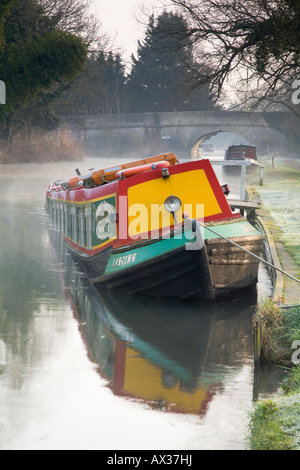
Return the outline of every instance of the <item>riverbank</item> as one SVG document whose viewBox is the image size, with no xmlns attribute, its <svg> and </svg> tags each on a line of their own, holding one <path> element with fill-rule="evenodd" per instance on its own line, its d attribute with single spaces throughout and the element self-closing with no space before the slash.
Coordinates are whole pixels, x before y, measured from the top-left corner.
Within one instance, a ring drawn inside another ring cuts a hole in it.
<svg viewBox="0 0 300 470">
<path fill-rule="evenodd" d="M 262 159 L 261 164 L 264 168 L 264 172 L 263 185 L 259 185 L 257 172 L 251 172 L 248 176 L 247 182 L 252 194 L 251 198 L 258 198 L 262 204 L 257 216 L 261 217 L 267 230 L 270 234 L 271 251 L 273 249 L 275 264 L 279 262 L 279 267 L 296 278 L 300 278 L 300 241 L 299 237 L 300 229 L 300 214 L 299 210 L 300 192 L 300 158 L 291 159 L 280 157 L 275 158 L 274 168 L 272 158 Z M 277 272 L 277 281 L 274 296 L 274 301 L 279 302 L 286 305 L 300 303 L 300 285 L 291 279 Z"/>
<path fill-rule="evenodd" d="M 0 141 L 0 163 L 5 164 L 34 163 L 41 163 L 67 161 L 82 161 L 85 157 L 83 148 L 80 141 L 75 141 L 71 133 L 68 129 L 58 129 L 60 130 L 49 132 L 45 132 L 37 130 L 32 131 L 27 135 L 16 135 L 8 142 L 4 141 Z"/>
<path fill-rule="evenodd" d="M 277 272 L 273 299 L 268 299 L 264 301 L 258 310 L 255 319 L 260 329 L 262 336 L 262 360 L 275 363 L 280 367 L 286 366 L 289 372 L 285 383 L 282 384 L 283 396 L 257 403 L 251 416 L 250 431 L 250 446 L 252 450 L 300 450 L 300 371 L 298 353 L 300 342 L 300 284 L 292 279 Z M 258 214 L 266 228 L 270 243 L 271 252 L 274 264 L 286 272 L 299 279 L 300 275 L 300 243 L 299 239 L 300 223 L 299 203 L 300 197 L 300 158 L 278 158 L 261 160 L 264 171 L 263 185 L 258 184 L 257 176 L 252 172 L 248 177 L 248 182 L 252 196 L 258 198 L 261 203 L 261 208 Z"/>
</svg>

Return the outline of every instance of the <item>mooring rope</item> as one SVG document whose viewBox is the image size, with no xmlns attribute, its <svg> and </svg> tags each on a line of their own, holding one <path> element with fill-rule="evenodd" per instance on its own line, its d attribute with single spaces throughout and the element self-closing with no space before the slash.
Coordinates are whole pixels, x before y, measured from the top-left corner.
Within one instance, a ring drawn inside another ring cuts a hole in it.
<svg viewBox="0 0 300 470">
<path fill-rule="evenodd" d="M 238 244 L 230 239 L 220 234 L 204 224 L 198 221 L 197 221 L 202 227 L 208 230 L 223 239 L 250 255 L 259 260 L 265 264 L 280 272 L 286 276 L 290 278 L 296 282 L 300 283 L 300 279 L 297 278 L 288 273 L 272 264 L 261 257 L 251 252 Z"/>
</svg>

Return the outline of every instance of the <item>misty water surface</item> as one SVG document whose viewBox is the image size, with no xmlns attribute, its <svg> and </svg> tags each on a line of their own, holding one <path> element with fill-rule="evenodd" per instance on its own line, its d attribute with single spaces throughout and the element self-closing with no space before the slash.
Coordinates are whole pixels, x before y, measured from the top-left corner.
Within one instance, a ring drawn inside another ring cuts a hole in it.
<svg viewBox="0 0 300 470">
<path fill-rule="evenodd" d="M 247 428 L 253 399 L 274 392 L 278 386 L 276 374 L 271 370 L 258 374 L 254 372 L 253 355 L 252 318 L 258 296 L 270 295 L 270 284 L 265 270 L 261 270 L 258 290 L 242 300 L 213 308 L 192 302 L 183 306 L 138 298 L 130 299 L 93 290 L 82 273 L 65 250 L 61 239 L 49 222 L 44 210 L 45 191 L 49 182 L 74 174 L 78 165 L 83 173 L 92 167 L 105 167 L 116 163 L 116 159 L 107 161 L 98 159 L 79 163 L 11 165 L 0 165 L 0 261 L 0 449 L 105 449 L 171 449 L 243 449 L 247 447 Z"/>
</svg>

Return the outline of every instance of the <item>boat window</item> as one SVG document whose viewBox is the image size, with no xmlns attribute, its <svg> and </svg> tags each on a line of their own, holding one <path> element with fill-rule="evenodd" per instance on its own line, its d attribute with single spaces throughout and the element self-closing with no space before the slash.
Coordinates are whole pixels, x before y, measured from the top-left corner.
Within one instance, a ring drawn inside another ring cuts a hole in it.
<svg viewBox="0 0 300 470">
<path fill-rule="evenodd" d="M 76 209 L 77 209 L 75 205 L 71 205 L 70 212 L 70 223 L 71 227 L 70 228 L 71 234 L 71 238 L 73 242 L 77 243 L 77 218 Z"/>
<path fill-rule="evenodd" d="M 63 233 L 66 234 L 68 233 L 68 224 L 67 209 L 67 205 L 65 202 L 63 209 Z"/>
<path fill-rule="evenodd" d="M 61 227 L 60 211 L 60 203 L 61 202 L 57 201 L 57 223 L 60 230 Z"/>
<path fill-rule="evenodd" d="M 51 200 L 50 203 L 51 204 L 50 206 L 51 214 L 51 218 L 53 222 L 54 220 L 54 216 L 55 214 L 54 209 L 55 211 L 54 207 L 55 209 L 54 203 L 55 205 L 55 201 Z"/>
<path fill-rule="evenodd" d="M 85 245 L 84 234 L 84 221 L 83 208 L 82 206 L 78 206 L 77 209 L 78 228 L 78 241 L 79 245 L 83 247 Z"/>
<path fill-rule="evenodd" d="M 67 234 L 70 239 L 71 237 L 71 205 L 69 204 L 67 204 Z"/>
<path fill-rule="evenodd" d="M 59 226 L 60 219 L 59 214 L 60 216 L 59 211 L 59 201 L 56 201 L 56 224 Z"/>
<path fill-rule="evenodd" d="M 84 235 L 85 245 L 87 249 L 91 250 L 92 248 L 92 210 L 90 205 L 85 206 L 84 221 Z"/>
<path fill-rule="evenodd" d="M 56 201 L 53 201 L 53 205 L 52 216 L 53 221 L 56 225 L 57 222 L 56 209 Z"/>
<path fill-rule="evenodd" d="M 60 201 L 59 204 L 59 226 L 62 231 L 63 231 L 63 207 L 64 205 L 62 201 Z"/>
</svg>

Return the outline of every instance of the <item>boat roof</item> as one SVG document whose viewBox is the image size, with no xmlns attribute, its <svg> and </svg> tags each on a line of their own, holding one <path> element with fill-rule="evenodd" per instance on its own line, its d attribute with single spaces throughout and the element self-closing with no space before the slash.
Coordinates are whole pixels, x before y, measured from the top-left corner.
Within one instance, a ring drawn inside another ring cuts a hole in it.
<svg viewBox="0 0 300 470">
<path fill-rule="evenodd" d="M 175 165 L 179 162 L 176 156 L 172 153 L 165 153 L 167 154 L 162 154 L 122 164 L 103 169 L 96 170 L 92 170 L 86 174 L 55 181 L 53 184 L 61 189 L 72 189 L 82 185 L 86 187 L 99 186 L 103 184 L 108 183 L 114 181 L 117 177 L 117 172 L 127 169 L 132 168 L 162 161 L 167 161 L 171 165 Z M 52 190 L 55 189 L 52 185 Z"/>
</svg>

